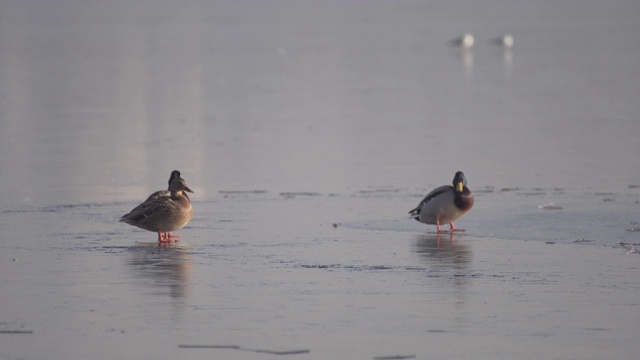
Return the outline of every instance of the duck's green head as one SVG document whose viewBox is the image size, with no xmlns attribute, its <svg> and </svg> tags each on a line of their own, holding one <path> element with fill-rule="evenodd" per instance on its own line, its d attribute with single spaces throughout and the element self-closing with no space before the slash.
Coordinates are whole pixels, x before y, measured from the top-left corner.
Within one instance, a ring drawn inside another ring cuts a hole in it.
<svg viewBox="0 0 640 360">
<path fill-rule="evenodd" d="M 467 182 L 463 172 L 462 171 L 458 171 L 455 175 L 453 181 L 453 185 L 457 193 L 458 192 L 463 192 L 464 188 L 467 184 Z"/>
</svg>

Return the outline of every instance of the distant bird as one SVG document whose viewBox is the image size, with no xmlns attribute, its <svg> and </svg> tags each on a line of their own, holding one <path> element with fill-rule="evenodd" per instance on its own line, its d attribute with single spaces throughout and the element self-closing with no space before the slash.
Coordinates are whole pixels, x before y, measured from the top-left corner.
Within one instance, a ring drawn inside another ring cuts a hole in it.
<svg viewBox="0 0 640 360">
<path fill-rule="evenodd" d="M 169 242 L 182 236 L 171 232 L 180 229 L 187 225 L 193 216 L 193 209 L 186 192 L 194 193 L 186 184 L 185 180 L 181 178 L 179 171 L 174 171 L 171 175 L 168 194 L 163 191 L 159 191 L 153 194 L 146 200 L 128 213 L 122 216 L 120 221 L 146 230 L 158 233 L 158 243 Z"/>
<path fill-rule="evenodd" d="M 463 35 L 457 38 L 452 41 L 453 43 L 454 44 L 464 49 L 469 49 L 473 47 L 475 41 L 474 36 L 470 33 L 464 33 Z"/>
<path fill-rule="evenodd" d="M 453 180 L 453 186 L 444 185 L 437 188 L 432 191 L 420 202 L 418 206 L 409 212 L 418 221 L 427 224 L 436 224 L 438 233 L 447 230 L 440 230 L 440 224 L 450 224 L 450 231 L 465 231 L 462 229 L 456 229 L 453 222 L 467 213 L 472 207 L 474 203 L 474 198 L 472 193 L 466 186 L 467 182 L 463 172 L 457 171 Z"/>
<path fill-rule="evenodd" d="M 175 178 L 180 178 L 181 174 L 179 170 L 175 170 L 171 172 L 170 177 L 168 181 L 168 190 L 160 190 L 153 193 L 144 201 L 147 202 L 153 199 L 157 198 L 161 196 L 169 196 L 170 194 L 169 188 L 172 182 Z M 184 195 L 187 196 L 186 192 Z"/>
<path fill-rule="evenodd" d="M 512 48 L 514 45 L 514 40 L 513 36 L 509 34 L 506 34 L 502 36 L 495 39 L 494 38 L 494 43 L 505 48 Z"/>
</svg>

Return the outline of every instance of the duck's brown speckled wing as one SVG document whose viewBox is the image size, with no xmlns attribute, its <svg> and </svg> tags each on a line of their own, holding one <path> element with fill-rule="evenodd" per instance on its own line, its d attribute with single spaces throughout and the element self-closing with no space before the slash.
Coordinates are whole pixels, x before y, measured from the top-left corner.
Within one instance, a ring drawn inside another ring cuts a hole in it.
<svg viewBox="0 0 640 360">
<path fill-rule="evenodd" d="M 160 196 L 153 198 L 151 198 L 137 206 L 127 214 L 123 215 L 120 221 L 139 227 L 146 228 L 146 225 L 154 221 L 154 219 L 161 218 L 169 213 L 172 206 L 175 201 L 169 196 Z"/>
</svg>

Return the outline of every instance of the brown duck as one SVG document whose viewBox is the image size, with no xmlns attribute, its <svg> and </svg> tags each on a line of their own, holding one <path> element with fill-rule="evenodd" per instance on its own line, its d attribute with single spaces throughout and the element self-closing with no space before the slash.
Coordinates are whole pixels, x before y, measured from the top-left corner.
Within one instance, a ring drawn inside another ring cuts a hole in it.
<svg viewBox="0 0 640 360">
<path fill-rule="evenodd" d="M 187 225 L 193 216 L 193 209 L 191 205 L 190 200 L 186 192 L 194 193 L 186 184 L 185 180 L 180 177 L 180 172 L 176 170 L 171 173 L 170 182 L 168 191 L 159 191 L 152 194 L 142 203 L 126 214 L 121 217 L 120 221 L 149 231 L 158 232 L 158 242 L 170 242 L 182 236 L 171 232 L 180 229 Z"/>
</svg>

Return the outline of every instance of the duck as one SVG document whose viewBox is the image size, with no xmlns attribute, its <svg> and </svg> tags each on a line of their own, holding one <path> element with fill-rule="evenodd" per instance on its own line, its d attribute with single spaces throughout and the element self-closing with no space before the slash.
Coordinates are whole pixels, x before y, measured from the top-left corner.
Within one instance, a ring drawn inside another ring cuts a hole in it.
<svg viewBox="0 0 640 360">
<path fill-rule="evenodd" d="M 167 190 L 160 190 L 153 193 L 145 200 L 145 202 L 149 201 L 152 199 L 157 198 L 163 196 L 169 196 L 170 192 L 169 188 L 172 182 L 175 178 L 180 178 L 181 174 L 179 170 L 173 170 L 170 175 L 170 177 L 168 181 L 168 186 L 169 186 Z M 185 191 L 185 196 L 187 195 Z"/>
<path fill-rule="evenodd" d="M 186 192 L 194 193 L 187 185 L 185 180 L 179 176 L 179 172 L 174 171 L 169 186 L 168 195 L 164 194 L 164 190 L 153 193 L 142 203 L 126 214 L 121 217 L 120 221 L 137 227 L 146 230 L 158 233 L 158 243 L 173 242 L 175 238 L 179 238 L 182 236 L 171 232 L 182 228 L 188 224 L 193 216 L 193 208 Z"/>
<path fill-rule="evenodd" d="M 475 40 L 474 36 L 470 33 L 464 33 L 464 34 L 457 38 L 452 41 L 453 43 L 454 44 L 464 49 L 468 49 L 472 48 L 475 42 Z"/>
<path fill-rule="evenodd" d="M 413 216 L 415 220 L 427 224 L 436 225 L 438 233 L 445 232 L 448 230 L 441 230 L 440 224 L 450 224 L 450 232 L 459 231 L 465 231 L 455 227 L 454 222 L 468 212 L 472 207 L 474 203 L 474 197 L 467 185 L 466 177 L 462 171 L 456 171 L 453 181 L 453 186 L 445 185 L 438 187 L 427 194 L 417 207 L 408 212 Z"/>
</svg>

